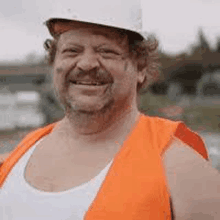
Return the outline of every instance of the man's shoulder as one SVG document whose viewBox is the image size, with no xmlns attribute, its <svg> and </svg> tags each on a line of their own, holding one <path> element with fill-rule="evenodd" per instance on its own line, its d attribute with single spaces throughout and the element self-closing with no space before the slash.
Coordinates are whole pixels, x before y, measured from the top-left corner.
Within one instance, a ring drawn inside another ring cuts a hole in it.
<svg viewBox="0 0 220 220">
<path fill-rule="evenodd" d="M 10 152 L 5 152 L 7 153 L 0 154 L 0 166 L 10 154 Z"/>
<path fill-rule="evenodd" d="M 52 131 L 56 125 L 58 123 L 53 123 L 51 124 L 46 125 L 43 127 L 41 127 L 34 130 L 30 132 L 23 138 L 22 142 L 24 142 L 28 141 L 28 142 L 32 140 L 41 138 L 43 136 L 48 134 L 52 132 Z"/>
<path fill-rule="evenodd" d="M 22 138 L 18 144 L 14 149 L 15 154 L 19 154 L 24 151 L 28 149 L 29 149 L 30 145 L 31 146 L 37 141 L 44 136 L 48 134 L 52 131 L 56 124 L 57 123 L 52 123 L 54 124 L 50 124 L 43 127 L 38 128 L 28 133 Z M 9 156 L 11 152 L 7 152 L 7 153 L 0 154 L 0 164 Z M 21 149 L 23 150 L 20 150 Z"/>
<path fill-rule="evenodd" d="M 143 118 L 144 125 L 145 129 L 148 133 L 157 134 L 156 137 L 158 140 L 159 141 L 166 142 L 166 140 L 169 141 L 170 137 L 174 135 L 177 130 L 178 126 L 185 123 L 181 122 L 182 121 L 174 121 L 156 116 L 150 116 L 144 115 Z"/>
<path fill-rule="evenodd" d="M 170 119 L 164 118 L 157 116 L 153 116 L 143 115 L 144 120 L 145 120 L 149 123 L 155 124 L 159 126 L 166 126 L 168 125 L 173 126 L 177 126 L 179 124 L 184 123 L 181 121 L 175 121 Z"/>
</svg>

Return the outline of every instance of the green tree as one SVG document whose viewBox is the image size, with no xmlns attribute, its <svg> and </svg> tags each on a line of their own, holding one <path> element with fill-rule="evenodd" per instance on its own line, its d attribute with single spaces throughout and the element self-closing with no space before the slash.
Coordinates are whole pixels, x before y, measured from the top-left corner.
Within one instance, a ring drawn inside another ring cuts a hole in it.
<svg viewBox="0 0 220 220">
<path fill-rule="evenodd" d="M 216 52 L 220 53 L 220 37 L 218 37 L 217 40 L 216 48 Z"/>
<path fill-rule="evenodd" d="M 210 51 L 210 46 L 207 39 L 206 38 L 202 29 L 203 28 L 199 28 L 198 34 L 199 40 L 199 45 L 201 49 L 206 51 Z"/>
</svg>

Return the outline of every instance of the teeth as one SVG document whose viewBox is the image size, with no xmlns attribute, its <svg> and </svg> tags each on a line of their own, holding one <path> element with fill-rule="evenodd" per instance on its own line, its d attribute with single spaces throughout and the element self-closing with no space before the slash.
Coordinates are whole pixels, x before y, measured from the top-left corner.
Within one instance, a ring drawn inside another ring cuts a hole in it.
<svg viewBox="0 0 220 220">
<path fill-rule="evenodd" d="M 75 82 L 76 84 L 89 85 L 101 85 L 101 83 L 95 82 L 86 82 L 80 81 L 82 82 Z"/>
</svg>

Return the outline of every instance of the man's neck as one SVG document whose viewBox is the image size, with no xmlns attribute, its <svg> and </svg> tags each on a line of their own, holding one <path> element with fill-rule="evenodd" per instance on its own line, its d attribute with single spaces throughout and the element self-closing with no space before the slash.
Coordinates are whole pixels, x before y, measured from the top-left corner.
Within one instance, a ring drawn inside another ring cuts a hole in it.
<svg viewBox="0 0 220 220">
<path fill-rule="evenodd" d="M 78 142 L 86 146 L 101 146 L 117 142 L 117 144 L 121 145 L 127 136 L 131 131 L 138 120 L 140 115 L 139 110 L 135 108 L 133 109 L 129 109 L 122 114 L 109 118 L 112 119 L 102 124 L 98 120 L 105 120 L 100 117 L 97 121 L 94 119 L 84 122 L 79 125 L 76 118 L 75 122 L 66 117 L 60 122 L 55 130 L 58 136 L 63 136 L 61 137 L 70 140 L 68 141 Z M 92 132 L 92 128 L 94 128 L 94 132 Z M 83 123 L 85 126 L 83 129 Z M 90 132 L 88 132 L 88 127 L 89 129 Z"/>
</svg>

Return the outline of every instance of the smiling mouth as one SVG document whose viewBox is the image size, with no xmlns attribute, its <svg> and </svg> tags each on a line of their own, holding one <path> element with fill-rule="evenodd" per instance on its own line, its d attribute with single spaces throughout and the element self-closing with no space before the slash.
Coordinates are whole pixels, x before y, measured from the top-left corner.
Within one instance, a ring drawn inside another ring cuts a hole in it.
<svg viewBox="0 0 220 220">
<path fill-rule="evenodd" d="M 75 85 L 79 85 L 94 86 L 100 86 L 108 84 L 103 82 L 98 82 L 84 81 L 74 81 L 71 83 L 77 84 Z"/>
</svg>

